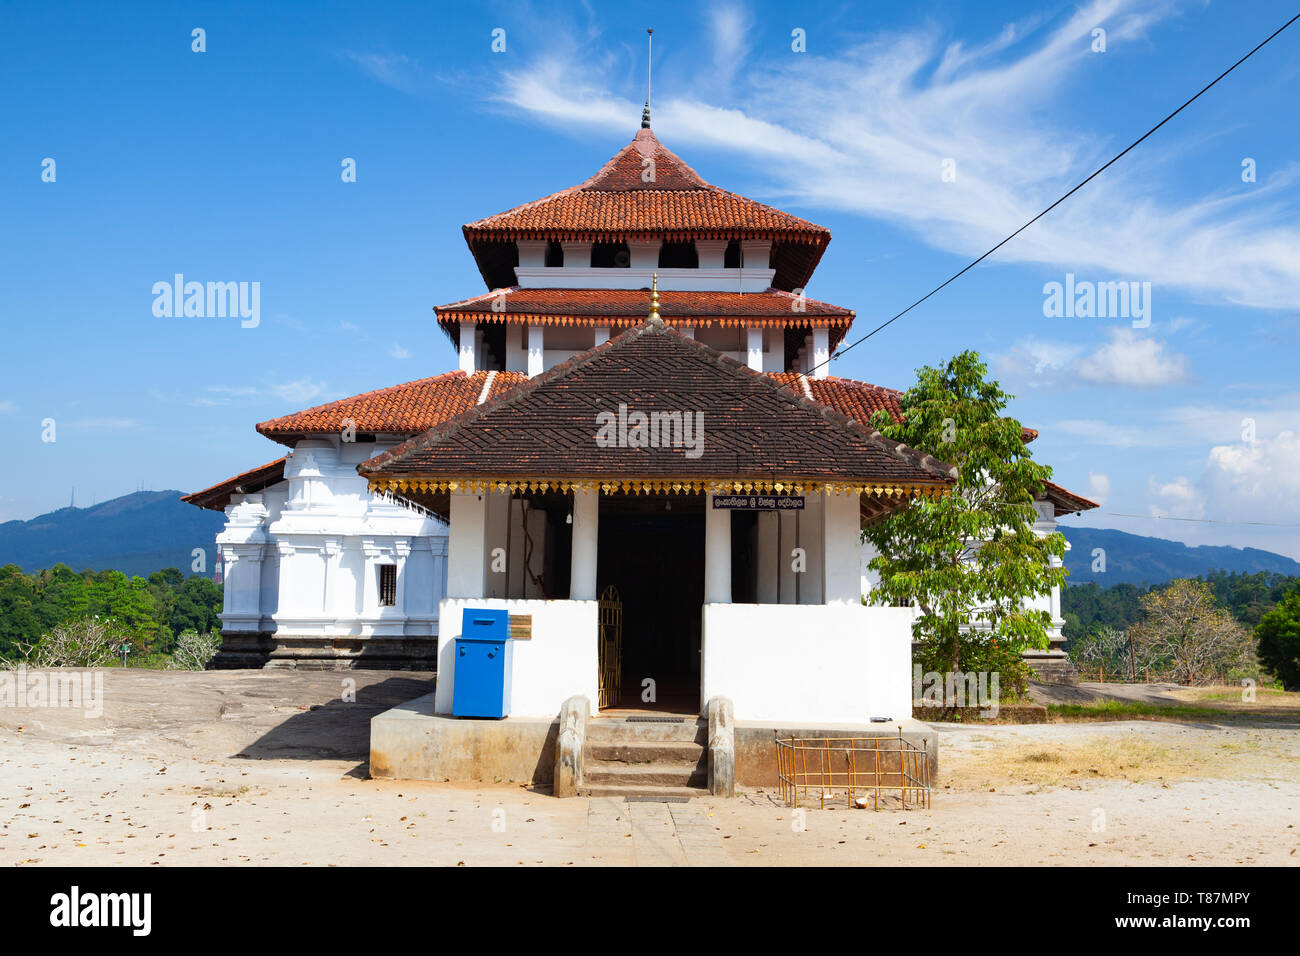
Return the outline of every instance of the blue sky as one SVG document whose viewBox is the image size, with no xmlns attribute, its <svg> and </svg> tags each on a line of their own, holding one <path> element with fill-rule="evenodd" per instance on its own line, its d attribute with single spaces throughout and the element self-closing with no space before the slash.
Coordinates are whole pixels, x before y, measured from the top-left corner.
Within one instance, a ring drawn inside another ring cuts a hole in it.
<svg viewBox="0 0 1300 956">
<path fill-rule="evenodd" d="M 890 316 L 1046 205 L 1288 19 L 1289 4 L 1116 1 L 1089 3 L 480 5 L 6 3 L 0 14 L 0 318 L 5 328 L 0 433 L 11 466 L 0 472 L 0 520 L 24 518 L 67 504 L 73 485 L 80 505 L 143 488 L 194 490 L 281 454 L 252 425 L 319 402 L 452 369 L 456 358 L 429 310 L 483 290 L 459 225 L 584 180 L 635 133 L 645 92 L 645 26 L 655 27 L 654 130 L 709 181 L 825 224 L 835 236 L 807 294 L 858 310 L 858 334 Z M 1300 25 L 1294 26 L 1127 158 L 985 264 L 834 364 L 833 373 L 906 388 L 916 367 L 974 347 L 1017 398 L 1012 412 L 1043 432 L 1034 450 L 1066 486 L 1105 503 L 1079 523 L 1204 543 L 1254 545 L 1300 557 L 1300 529 L 1250 523 L 1300 524 L 1300 217 L 1300 129 L 1293 95 L 1300 77 Z M 179 272 L 192 279 L 261 282 L 261 323 L 154 316 L 152 285 Z M 1151 283 L 1149 328 L 1122 318 L 1045 317 L 1043 286 L 1071 273 L 1078 281 Z M 340 163 L 355 158 L 357 182 L 341 182 Z M 193 28 L 206 30 L 206 53 L 191 51 Z M 791 50 L 794 29 L 805 31 L 806 53 Z M 505 30 L 505 53 L 491 51 L 495 28 Z M 42 442 L 43 420 L 54 419 L 56 441 Z M 44 159 L 55 160 L 55 182 L 42 182 Z M 1255 182 L 1243 182 L 1243 160 L 1254 159 Z M 1093 51 L 1095 28 L 1105 29 L 1105 52 Z"/>
</svg>

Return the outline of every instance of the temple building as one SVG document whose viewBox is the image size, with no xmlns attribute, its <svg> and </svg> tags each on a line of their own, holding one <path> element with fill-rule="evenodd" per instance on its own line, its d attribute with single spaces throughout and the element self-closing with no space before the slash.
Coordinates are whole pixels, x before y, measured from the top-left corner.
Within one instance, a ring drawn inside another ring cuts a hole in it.
<svg viewBox="0 0 1300 956">
<path fill-rule="evenodd" d="M 920 496 L 946 494 L 954 479 L 950 465 L 890 441 L 868 424 L 878 410 L 899 417 L 900 391 L 829 375 L 829 360 L 851 327 L 855 311 L 809 298 L 804 292 L 831 237 L 821 226 L 711 185 L 657 140 L 646 119 L 633 141 L 582 184 L 462 227 L 487 291 L 435 309 L 436 321 L 459 355 L 457 369 L 262 422 L 256 430 L 288 449 L 282 457 L 184 499 L 228 515 L 218 542 L 225 569 L 223 645 L 215 666 L 384 667 L 438 670 L 434 713 L 452 713 L 456 645 L 465 609 L 503 609 L 529 626 L 513 645 L 510 713 L 550 720 L 575 696 L 598 711 L 650 700 L 696 715 L 719 697 L 733 702 L 735 720 L 808 727 L 911 716 L 911 608 L 864 605 L 871 582 L 861 527 Z M 1037 531 L 1050 534 L 1060 516 L 1096 505 L 1048 482 L 1038 504 Z M 1054 650 L 1031 656 L 1039 669 L 1061 668 L 1059 594 L 1039 599 L 1054 621 Z"/>
</svg>

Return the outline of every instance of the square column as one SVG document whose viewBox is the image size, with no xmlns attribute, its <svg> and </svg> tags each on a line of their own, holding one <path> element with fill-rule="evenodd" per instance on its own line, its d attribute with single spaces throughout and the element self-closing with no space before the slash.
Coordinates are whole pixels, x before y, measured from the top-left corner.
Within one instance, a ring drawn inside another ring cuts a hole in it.
<svg viewBox="0 0 1300 956">
<path fill-rule="evenodd" d="M 829 363 L 829 329 L 825 327 L 813 328 L 812 342 L 811 365 L 816 367 L 811 376 L 816 379 L 823 379 L 829 376 L 830 372 Z"/>
<path fill-rule="evenodd" d="M 725 257 L 725 252 L 728 245 L 728 240 L 696 240 L 695 245 L 700 269 L 724 269 Z"/>
<path fill-rule="evenodd" d="M 594 332 L 593 346 L 598 346 L 603 344 L 610 339 L 610 326 L 596 326 Z"/>
<path fill-rule="evenodd" d="M 824 602 L 828 605 L 857 605 L 861 604 L 862 590 L 859 495 L 824 493 L 823 498 L 823 571 L 825 586 Z"/>
<path fill-rule="evenodd" d="M 650 241 L 629 241 L 628 245 L 630 257 L 630 268 L 634 270 L 656 270 L 658 266 L 660 250 L 663 240 L 654 240 Z"/>
<path fill-rule="evenodd" d="M 704 600 L 705 604 L 718 603 L 732 603 L 731 581 L 731 512 L 726 509 L 714 509 L 713 504 L 713 495 L 706 495 L 705 561 L 705 575 Z"/>
<path fill-rule="evenodd" d="M 764 358 L 763 347 L 763 329 L 759 327 L 748 327 L 747 332 L 747 363 L 749 368 L 759 372 L 763 371 Z"/>
<path fill-rule="evenodd" d="M 529 326 L 528 335 L 527 373 L 531 377 L 536 377 L 544 371 L 544 326 Z"/>
<path fill-rule="evenodd" d="M 599 510 L 599 492 L 595 490 L 588 491 L 576 490 L 573 495 L 573 508 L 571 574 L 570 600 L 596 600 L 598 596 L 597 589 L 597 553 Z"/>
<path fill-rule="evenodd" d="M 447 598 L 484 598 L 486 591 L 486 556 L 485 552 L 486 504 L 483 494 L 452 493 L 450 497 L 450 520 L 448 540 L 447 579 Z"/>
<path fill-rule="evenodd" d="M 471 375 L 475 370 L 475 356 L 476 328 L 474 322 L 461 322 L 459 338 L 459 370 Z"/>
</svg>

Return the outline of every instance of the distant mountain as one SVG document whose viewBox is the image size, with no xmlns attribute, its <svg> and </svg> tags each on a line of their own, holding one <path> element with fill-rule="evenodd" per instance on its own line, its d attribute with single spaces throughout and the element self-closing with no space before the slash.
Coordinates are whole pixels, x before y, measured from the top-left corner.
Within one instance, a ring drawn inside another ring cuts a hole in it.
<svg viewBox="0 0 1300 956">
<path fill-rule="evenodd" d="M 1247 573 L 1274 572 L 1289 575 L 1300 575 L 1300 563 L 1288 557 L 1259 549 L 1224 546 L 1190 546 L 1179 542 L 1127 533 L 1116 530 L 1070 527 L 1062 525 L 1060 529 L 1071 546 L 1065 561 L 1069 574 L 1068 583 L 1076 584 L 1093 581 L 1104 587 L 1122 583 L 1141 585 L 1162 584 L 1174 579 L 1197 577 L 1216 570 Z M 1093 551 L 1097 548 L 1105 549 L 1105 573 L 1093 572 Z"/>
<path fill-rule="evenodd" d="M 63 563 L 75 570 L 119 570 L 129 575 L 145 575 L 165 567 L 176 567 L 188 576 L 192 572 L 193 548 L 204 548 L 206 575 L 212 575 L 216 555 L 214 538 L 224 525 L 224 515 L 180 502 L 181 491 L 136 492 L 86 508 L 65 508 L 25 521 L 11 521 L 0 525 L 0 566 L 14 562 L 29 573 Z"/>
</svg>

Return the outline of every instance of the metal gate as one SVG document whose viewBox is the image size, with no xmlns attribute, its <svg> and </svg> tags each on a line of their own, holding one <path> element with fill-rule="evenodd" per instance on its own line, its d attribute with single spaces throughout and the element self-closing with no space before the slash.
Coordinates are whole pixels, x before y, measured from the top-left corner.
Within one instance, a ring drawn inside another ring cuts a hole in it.
<svg viewBox="0 0 1300 956">
<path fill-rule="evenodd" d="M 599 694 L 598 709 L 604 709 L 618 705 L 621 701 L 622 604 L 617 590 L 612 584 L 604 589 L 598 602 L 599 625 L 598 642 Z"/>
</svg>

